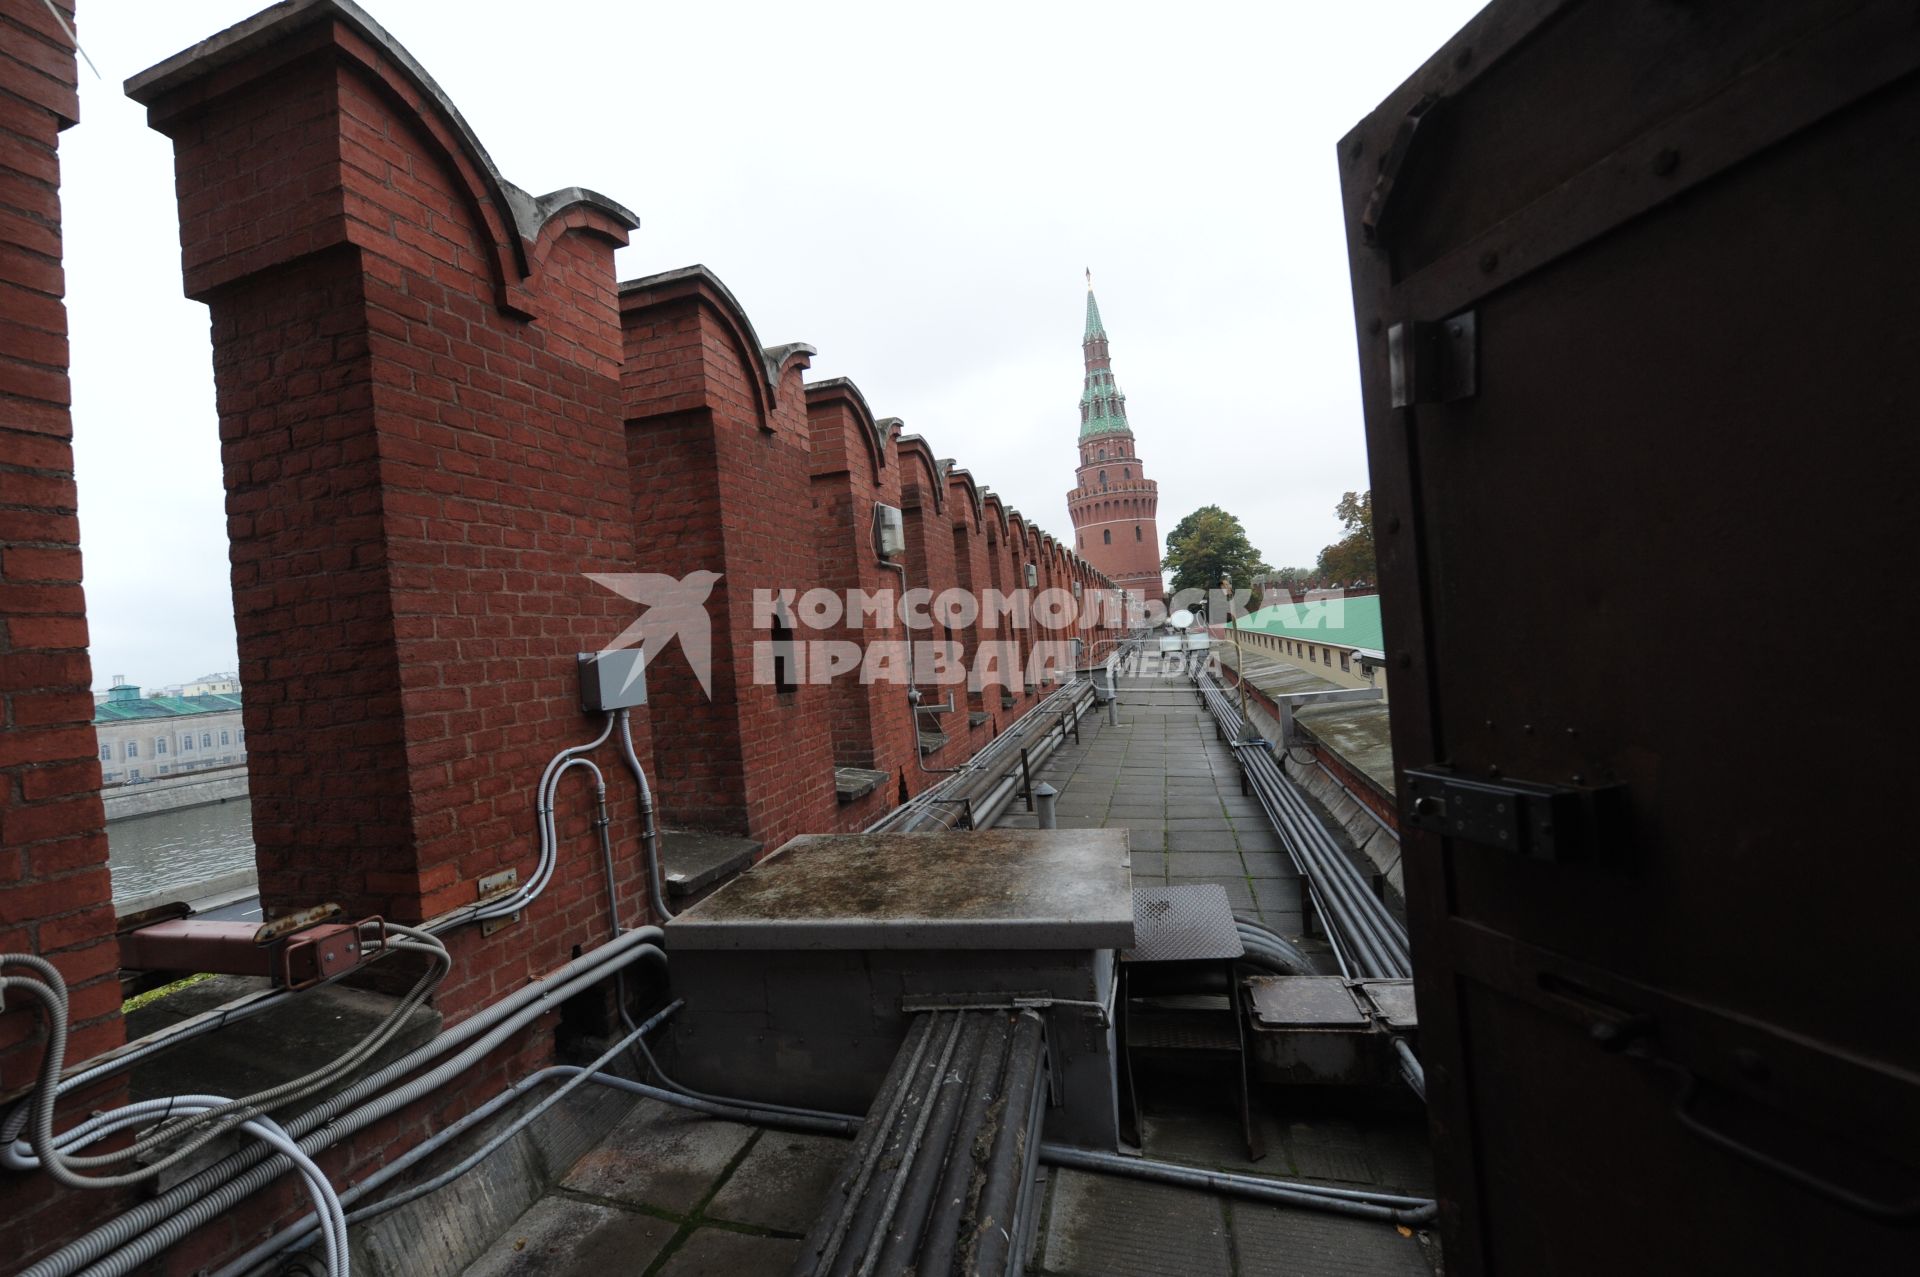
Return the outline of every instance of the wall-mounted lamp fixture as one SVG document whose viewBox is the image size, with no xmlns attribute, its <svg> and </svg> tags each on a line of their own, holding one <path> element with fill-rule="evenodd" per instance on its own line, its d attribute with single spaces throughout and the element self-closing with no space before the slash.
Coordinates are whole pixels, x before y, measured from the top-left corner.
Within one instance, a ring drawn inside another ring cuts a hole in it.
<svg viewBox="0 0 1920 1277">
<path fill-rule="evenodd" d="M 905 548 L 904 521 L 901 509 L 885 504 L 875 504 L 873 511 L 872 533 L 875 551 L 882 561 L 891 560 L 903 553 Z"/>
</svg>

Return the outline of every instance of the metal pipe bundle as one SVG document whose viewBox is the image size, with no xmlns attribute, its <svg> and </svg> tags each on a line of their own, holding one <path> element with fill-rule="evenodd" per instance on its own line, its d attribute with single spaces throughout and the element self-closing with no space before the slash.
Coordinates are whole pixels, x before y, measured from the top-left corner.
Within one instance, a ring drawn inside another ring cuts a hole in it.
<svg viewBox="0 0 1920 1277">
<path fill-rule="evenodd" d="M 986 828 L 1018 791 L 1018 782 L 1014 777 L 1020 748 L 1027 747 L 1032 766 L 1045 759 L 1066 735 L 1065 716 L 1070 715 L 1075 722 L 1091 707 L 1094 692 L 1089 681 L 1074 681 L 1057 690 L 1027 712 L 1014 725 L 979 751 L 957 774 L 918 795 L 869 827 L 867 832 L 907 831 L 939 827 L 953 828 L 970 800 L 976 828 Z"/>
<path fill-rule="evenodd" d="M 932 1011 L 917 1015 L 794 1268 L 795 1277 L 853 1277 L 910 1272 L 926 1277 L 1015 1275 L 1023 1270 L 1040 1124 L 1048 1085 L 1043 1021 L 1031 1009 Z"/>
<path fill-rule="evenodd" d="M 1333 839 L 1266 746 L 1244 740 L 1246 722 L 1216 679 L 1204 670 L 1195 674 L 1200 694 L 1223 733 L 1236 742 L 1235 750 L 1251 787 L 1299 871 L 1313 887 L 1316 906 L 1351 975 L 1364 978 L 1408 978 L 1412 973 L 1407 933 Z"/>
</svg>

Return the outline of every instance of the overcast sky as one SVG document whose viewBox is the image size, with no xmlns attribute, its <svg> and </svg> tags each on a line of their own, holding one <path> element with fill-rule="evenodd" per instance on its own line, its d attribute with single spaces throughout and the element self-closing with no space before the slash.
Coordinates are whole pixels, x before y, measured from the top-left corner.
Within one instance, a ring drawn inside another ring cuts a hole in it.
<svg viewBox="0 0 1920 1277">
<path fill-rule="evenodd" d="M 448 91 L 508 179 L 535 193 L 584 184 L 629 205 L 643 223 L 617 261 L 623 279 L 702 261 L 732 287 L 767 344 L 805 340 L 820 349 L 811 376 L 854 378 L 879 414 L 898 416 L 1042 527 L 1066 537 L 1081 384 L 1082 270 L 1091 267 L 1145 472 L 1160 483 L 1160 533 L 1207 502 L 1237 514 L 1270 564 L 1305 565 L 1340 532 L 1331 510 L 1343 491 L 1368 486 L 1334 143 L 1480 7 L 1476 0 L 1211 5 L 1055 4 L 650 4 L 634 0 L 449 5 L 446 0 L 366 0 L 365 5 Z M 77 465 L 96 687 L 118 674 L 153 687 L 236 665 L 206 310 L 182 298 L 170 144 L 120 92 L 123 79 L 258 10 L 256 0 L 81 0 L 80 39 L 103 79 L 81 69 L 82 122 L 61 141 Z"/>
</svg>

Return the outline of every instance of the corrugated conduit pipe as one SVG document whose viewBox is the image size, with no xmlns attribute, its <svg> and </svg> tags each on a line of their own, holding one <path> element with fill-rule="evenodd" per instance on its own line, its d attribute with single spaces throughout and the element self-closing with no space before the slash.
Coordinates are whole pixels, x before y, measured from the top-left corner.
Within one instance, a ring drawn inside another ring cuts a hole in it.
<svg viewBox="0 0 1920 1277">
<path fill-rule="evenodd" d="M 151 1056 L 218 1029 L 275 1008 L 297 994 L 282 988 L 255 993 L 221 1009 L 219 1014 L 199 1017 L 161 1032 L 59 1082 L 55 1098 L 126 1071 Z M 551 831 L 551 820 L 541 820 L 540 860 L 527 884 L 510 895 L 464 907 L 422 925 L 436 937 L 475 920 L 521 910 L 541 892 L 554 870 L 556 840 Z M 642 813 L 651 878 L 655 886 L 655 906 L 662 918 L 671 917 L 658 886 L 660 872 L 651 795 L 627 735 L 628 762 L 640 786 Z M 594 741 L 563 750 L 550 761 L 542 775 L 537 794 L 537 809 L 550 816 L 558 777 L 570 760 L 591 752 L 608 739 L 615 723 L 611 716 Z M 30 1094 L 15 1104 L 0 1124 L 0 1149 L 10 1146 L 24 1134 L 32 1116 L 34 1096 Z"/>
<path fill-rule="evenodd" d="M 287 1133 L 308 1153 L 316 1152 L 435 1091 L 568 998 L 642 958 L 665 969 L 660 929 L 650 927 L 630 932 L 491 1005 L 426 1044 L 285 1124 Z M 251 1149 L 237 1152 L 54 1252 L 26 1270 L 22 1277 L 64 1277 L 82 1270 L 90 1277 L 116 1277 L 137 1267 L 290 1169 L 288 1160 Z M 464 1044 L 456 1055 L 392 1090 L 386 1089 Z"/>
<path fill-rule="evenodd" d="M 12 955 L 0 956 L 0 962 L 26 965 L 42 972 L 58 997 L 57 1005 L 39 993 L 49 1012 L 49 1042 L 42 1061 L 41 1083 L 31 1098 L 31 1139 L 14 1141 L 0 1148 L 0 1165 L 16 1170 L 44 1169 L 63 1186 L 76 1189 L 125 1187 L 151 1179 L 219 1136 L 249 1120 L 333 1086 L 348 1077 L 397 1034 L 451 966 L 445 947 L 425 933 L 394 925 L 391 930 L 410 939 L 389 939 L 389 948 L 421 952 L 431 959 L 427 970 L 384 1020 L 350 1049 L 299 1078 L 242 1098 L 211 1105 L 194 1104 L 175 1109 L 141 1109 L 163 1114 L 163 1121 L 131 1144 L 104 1155 L 72 1155 L 69 1151 L 99 1142 L 101 1123 L 114 1132 L 128 1126 L 114 1109 L 56 1137 L 52 1122 L 64 1063 L 68 1002 L 57 971 L 41 959 Z M 130 1172 L 90 1176 L 77 1169 L 119 1164 L 190 1133 L 192 1137 L 165 1155 Z"/>
<path fill-rule="evenodd" d="M 1236 916 L 1236 927 L 1245 951 L 1244 962 L 1279 974 L 1300 976 L 1317 974 L 1309 958 L 1290 941 L 1259 923 Z"/>
</svg>

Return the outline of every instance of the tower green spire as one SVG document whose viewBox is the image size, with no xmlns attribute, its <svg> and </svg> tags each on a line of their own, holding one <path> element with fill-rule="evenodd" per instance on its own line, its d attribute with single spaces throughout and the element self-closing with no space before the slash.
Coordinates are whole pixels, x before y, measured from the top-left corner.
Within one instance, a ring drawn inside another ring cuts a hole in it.
<svg viewBox="0 0 1920 1277">
<path fill-rule="evenodd" d="M 1080 405 L 1081 419 L 1080 438 L 1084 438 L 1103 433 L 1131 432 L 1125 413 L 1125 396 L 1119 389 L 1111 371 L 1107 337 L 1093 290 L 1090 268 L 1087 272 L 1087 304 L 1083 348 L 1085 363 L 1085 379 Z"/>
</svg>

